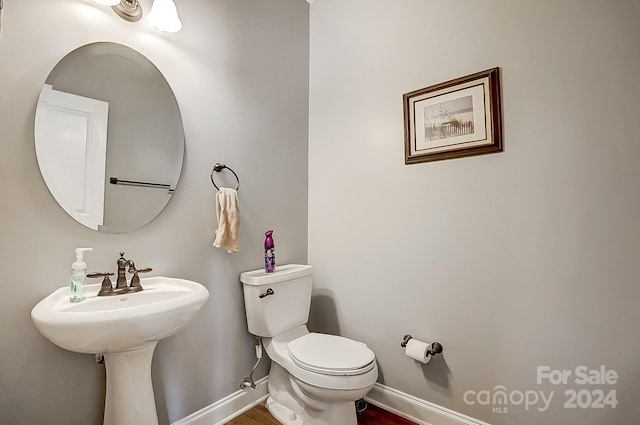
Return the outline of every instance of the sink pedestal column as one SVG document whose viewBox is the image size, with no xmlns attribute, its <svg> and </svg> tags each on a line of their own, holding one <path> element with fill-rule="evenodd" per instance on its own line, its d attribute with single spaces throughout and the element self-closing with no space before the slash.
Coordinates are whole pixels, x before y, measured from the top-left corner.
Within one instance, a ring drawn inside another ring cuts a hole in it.
<svg viewBox="0 0 640 425">
<path fill-rule="evenodd" d="M 106 397 L 105 402 L 104 425 L 158 425 L 158 421 L 151 376 L 151 364 L 154 351 L 157 341 L 133 351 L 109 353 L 104 354 L 106 370 Z"/>
</svg>

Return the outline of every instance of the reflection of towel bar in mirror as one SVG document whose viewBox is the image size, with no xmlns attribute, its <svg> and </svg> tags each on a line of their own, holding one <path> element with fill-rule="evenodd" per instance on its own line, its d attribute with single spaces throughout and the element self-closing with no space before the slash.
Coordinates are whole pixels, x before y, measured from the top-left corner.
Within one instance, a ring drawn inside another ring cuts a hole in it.
<svg viewBox="0 0 640 425">
<path fill-rule="evenodd" d="M 167 189 L 169 194 L 172 194 L 174 191 L 169 184 L 165 184 L 145 182 L 134 181 L 118 179 L 117 177 L 110 177 L 109 181 L 112 184 L 116 184 L 134 186 L 154 188 L 162 188 Z"/>
<path fill-rule="evenodd" d="M 235 177 L 237 182 L 237 186 L 235 190 L 238 191 L 239 189 L 240 184 L 239 183 L 239 179 L 236 173 L 230 168 L 224 164 L 218 163 L 216 163 L 211 173 L 211 181 L 214 186 L 218 191 L 220 189 L 219 188 L 214 181 L 214 172 L 220 172 L 225 169 L 229 170 Z"/>
</svg>

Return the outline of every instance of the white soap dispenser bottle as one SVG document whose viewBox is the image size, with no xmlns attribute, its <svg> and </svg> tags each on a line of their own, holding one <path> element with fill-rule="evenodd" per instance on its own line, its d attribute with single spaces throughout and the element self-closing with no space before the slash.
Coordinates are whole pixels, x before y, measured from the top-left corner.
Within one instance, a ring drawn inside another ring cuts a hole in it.
<svg viewBox="0 0 640 425">
<path fill-rule="evenodd" d="M 76 260 L 71 267 L 70 290 L 70 302 L 78 302 L 83 301 L 86 297 L 85 287 L 86 285 L 86 275 L 87 265 L 83 260 L 84 252 L 90 251 L 94 248 L 78 248 L 75 250 L 76 256 Z"/>
</svg>

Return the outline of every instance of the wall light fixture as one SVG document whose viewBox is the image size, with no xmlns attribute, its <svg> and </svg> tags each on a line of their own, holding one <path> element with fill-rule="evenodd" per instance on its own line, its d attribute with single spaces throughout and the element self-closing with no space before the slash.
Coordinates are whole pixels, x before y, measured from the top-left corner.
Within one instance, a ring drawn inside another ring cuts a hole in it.
<svg viewBox="0 0 640 425">
<path fill-rule="evenodd" d="M 154 0 L 147 19 L 156 29 L 171 33 L 177 32 L 183 27 L 178 15 L 176 6 L 173 0 Z M 135 22 L 141 19 L 143 12 L 142 8 L 138 0 L 93 0 L 95 3 L 106 6 L 111 6 L 115 13 L 123 19 L 130 22 Z"/>
</svg>

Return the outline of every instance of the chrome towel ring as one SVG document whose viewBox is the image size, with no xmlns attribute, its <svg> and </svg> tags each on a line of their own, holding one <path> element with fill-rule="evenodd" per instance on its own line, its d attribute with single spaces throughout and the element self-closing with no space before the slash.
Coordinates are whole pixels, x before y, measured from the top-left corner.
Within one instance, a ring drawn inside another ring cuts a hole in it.
<svg viewBox="0 0 640 425">
<path fill-rule="evenodd" d="M 224 164 L 218 163 L 216 163 L 211 173 L 211 181 L 214 187 L 218 190 L 219 190 L 219 188 L 216 184 L 214 180 L 214 173 L 216 172 L 220 172 L 225 169 L 229 170 L 235 176 L 237 183 L 237 188 L 234 190 L 238 191 L 240 186 L 239 181 L 239 179 L 236 173 L 230 168 Z"/>
</svg>

